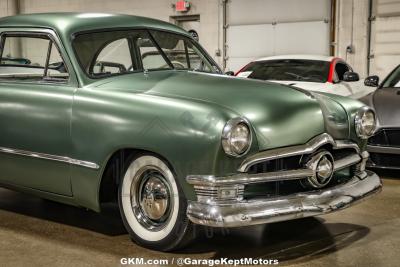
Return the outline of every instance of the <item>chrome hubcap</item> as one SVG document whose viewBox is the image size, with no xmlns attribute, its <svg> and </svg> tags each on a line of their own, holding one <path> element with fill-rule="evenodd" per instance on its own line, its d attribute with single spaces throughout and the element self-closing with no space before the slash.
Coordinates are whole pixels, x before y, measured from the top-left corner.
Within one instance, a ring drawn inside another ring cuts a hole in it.
<svg viewBox="0 0 400 267">
<path fill-rule="evenodd" d="M 140 203 L 140 207 L 141 207 L 145 215 L 152 220 L 158 220 L 162 218 L 165 214 L 167 210 L 169 202 L 168 188 L 166 186 L 158 177 L 152 175 L 145 183 L 143 187 L 143 191 L 141 195 Z"/>
<path fill-rule="evenodd" d="M 173 205 L 173 200 L 171 197 L 171 192 L 169 184 L 161 170 L 154 166 L 146 166 L 137 172 L 133 180 L 131 188 L 131 197 L 132 209 L 138 222 L 147 229 L 154 231 L 162 229 L 168 221 L 171 213 L 171 208 Z"/>
</svg>

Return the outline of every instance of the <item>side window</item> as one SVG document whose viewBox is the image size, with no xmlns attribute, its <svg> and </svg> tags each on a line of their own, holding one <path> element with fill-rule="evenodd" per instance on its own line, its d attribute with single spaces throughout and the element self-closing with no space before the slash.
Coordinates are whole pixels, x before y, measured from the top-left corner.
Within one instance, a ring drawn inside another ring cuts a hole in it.
<svg viewBox="0 0 400 267">
<path fill-rule="evenodd" d="M 213 68 L 209 62 L 205 57 L 203 53 L 198 49 L 190 39 L 179 35 L 160 31 L 150 31 L 156 41 L 159 45 L 162 50 L 173 65 L 175 69 L 187 69 L 199 71 L 213 72 L 212 70 Z"/>
<path fill-rule="evenodd" d="M 343 79 L 344 73 L 349 71 L 349 67 L 346 64 L 342 63 L 337 63 L 335 66 L 335 74 L 338 81 L 342 81 Z"/>
<path fill-rule="evenodd" d="M 185 43 L 183 39 L 178 39 L 176 35 L 170 34 L 166 34 L 162 32 L 153 31 L 151 34 L 153 35 L 156 41 L 160 46 L 163 51 L 175 69 L 188 69 L 190 64 L 186 56 L 187 52 L 187 48 Z"/>
<path fill-rule="evenodd" d="M 47 78 L 52 78 L 56 79 L 67 80 L 69 76 L 68 73 L 67 69 L 63 60 L 55 44 L 52 41 L 51 46 L 51 50 L 50 52 L 47 73 L 45 76 Z"/>
<path fill-rule="evenodd" d="M 397 67 L 388 77 L 384 82 L 383 86 L 384 88 L 389 87 L 400 88 L 400 67 Z"/>
<path fill-rule="evenodd" d="M 132 59 L 129 46 L 128 39 L 124 38 L 113 41 L 105 46 L 100 52 L 97 57 L 94 65 L 92 74 L 97 75 L 111 74 L 120 73 L 124 73 L 128 71 L 132 71 L 133 69 Z"/>
<path fill-rule="evenodd" d="M 142 61 L 143 69 L 147 70 L 158 69 L 170 69 L 169 65 L 161 54 L 160 52 L 154 44 L 150 37 L 146 34 L 142 34 L 136 38 L 135 42 L 140 54 L 141 59 Z"/>
<path fill-rule="evenodd" d="M 66 81 L 69 77 L 66 67 L 56 46 L 48 36 L 44 35 L 29 35 L 7 34 L 2 36 L 1 42 L 0 75 L 0 79 L 25 80 L 29 80 Z"/>
<path fill-rule="evenodd" d="M 196 70 L 199 71 L 212 72 L 212 67 L 205 58 L 203 54 L 191 43 L 187 43 L 187 48 L 189 57 L 190 69 Z"/>
</svg>

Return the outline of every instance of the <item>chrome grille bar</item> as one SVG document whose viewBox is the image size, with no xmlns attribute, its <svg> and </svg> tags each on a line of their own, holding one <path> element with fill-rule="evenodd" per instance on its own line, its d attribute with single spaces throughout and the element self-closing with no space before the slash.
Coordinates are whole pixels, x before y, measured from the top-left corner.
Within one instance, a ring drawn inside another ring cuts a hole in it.
<svg viewBox="0 0 400 267">
<path fill-rule="evenodd" d="M 254 174 L 239 174 L 223 177 L 192 175 L 188 176 L 186 180 L 190 184 L 198 186 L 217 186 L 215 187 L 237 184 L 250 184 L 266 182 L 271 182 L 285 180 L 294 180 L 303 179 L 309 177 L 313 175 L 313 170 L 305 168 L 303 169 L 299 169 L 283 171 L 270 172 Z M 351 166 L 361 162 L 362 159 L 360 155 L 354 153 L 350 155 L 339 160 L 335 161 L 334 170 L 337 171 Z"/>
<path fill-rule="evenodd" d="M 344 140 L 335 141 L 329 134 L 325 133 L 310 140 L 310 141 L 303 145 L 294 146 L 274 149 L 261 152 L 251 156 L 245 159 L 240 166 L 238 170 L 240 172 L 247 172 L 251 166 L 266 161 L 294 156 L 310 154 L 314 152 L 324 145 L 330 144 L 335 150 L 339 149 L 350 148 L 355 150 L 359 155 L 360 151 L 358 145 L 354 143 Z"/>
</svg>

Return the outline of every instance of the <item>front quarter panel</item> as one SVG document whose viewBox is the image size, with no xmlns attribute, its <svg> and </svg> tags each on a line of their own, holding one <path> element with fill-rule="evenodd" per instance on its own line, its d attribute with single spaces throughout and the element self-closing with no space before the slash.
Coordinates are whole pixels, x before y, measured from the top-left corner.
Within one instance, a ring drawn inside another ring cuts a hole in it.
<svg viewBox="0 0 400 267">
<path fill-rule="evenodd" d="M 361 107 L 366 106 L 362 102 L 346 97 L 341 96 L 332 94 L 324 93 L 320 93 L 321 95 L 334 101 L 339 105 L 342 106 L 345 111 L 347 115 L 348 121 L 348 133 L 346 137 L 340 139 L 348 139 L 353 140 L 353 141 L 358 143 L 360 147 L 364 150 L 366 145 L 366 141 L 359 138 L 356 133 L 355 128 L 355 117 L 357 113 Z"/>
<path fill-rule="evenodd" d="M 228 157 L 221 148 L 221 134 L 226 121 L 238 115 L 232 111 L 217 105 L 193 100 L 177 99 L 143 94 L 125 90 L 118 90 L 91 88 L 82 88 L 75 94 L 72 121 L 72 135 L 73 157 L 97 163 L 100 167 L 99 171 L 80 167 L 73 167 L 72 180 L 74 195 L 78 202 L 97 210 L 98 206 L 97 200 L 101 177 L 107 162 L 114 152 L 120 149 L 129 148 L 149 151 L 157 154 L 168 160 L 174 169 L 188 199 L 194 198 L 193 188 L 183 181 L 188 174 L 233 173 L 242 160 Z M 253 133 L 253 145 L 249 152 L 258 150 L 256 138 Z"/>
</svg>

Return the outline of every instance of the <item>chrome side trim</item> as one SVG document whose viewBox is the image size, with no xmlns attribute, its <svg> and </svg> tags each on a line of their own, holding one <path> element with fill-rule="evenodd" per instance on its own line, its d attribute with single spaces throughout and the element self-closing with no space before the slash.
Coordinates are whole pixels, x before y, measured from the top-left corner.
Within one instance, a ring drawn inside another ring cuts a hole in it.
<svg viewBox="0 0 400 267">
<path fill-rule="evenodd" d="M 368 145 L 366 150 L 372 153 L 393 154 L 400 154 L 400 148 L 398 147 L 379 146 L 372 145 Z"/>
<path fill-rule="evenodd" d="M 239 184 L 247 184 L 267 182 L 271 182 L 285 180 L 295 180 L 300 179 L 307 178 L 314 175 L 314 171 L 311 169 L 306 168 L 302 169 L 299 169 L 283 171 L 270 172 L 254 174 L 237 174 L 229 176 L 223 177 L 217 177 L 210 175 L 191 175 L 187 176 L 186 180 L 189 184 L 197 186 L 210 186 L 214 187 Z M 337 171 L 343 169 L 361 162 L 362 158 L 359 154 L 352 154 L 334 162 L 334 170 Z"/>
<path fill-rule="evenodd" d="M 328 133 L 324 133 L 305 143 L 307 144 L 288 147 L 279 148 L 265 151 L 258 153 L 247 158 L 243 161 L 238 170 L 240 172 L 247 172 L 251 166 L 261 162 L 275 159 L 306 154 L 310 154 L 316 151 L 320 147 L 324 145 L 328 144 L 332 145 L 333 149 L 337 149 L 350 148 L 355 149 L 358 154 L 361 152 L 357 144 L 345 140 L 335 141 Z"/>
<path fill-rule="evenodd" d="M 331 188 L 299 193 L 275 198 L 256 200 L 246 200 L 234 202 L 222 203 L 206 203 L 193 201 L 189 201 L 187 212 L 188 218 L 194 223 L 202 225 L 217 227 L 236 227 L 276 222 L 324 214 L 347 208 L 381 191 L 382 185 L 379 177 L 374 173 L 369 171 L 365 171 L 363 177 L 354 176 L 351 180 L 344 184 Z"/>
<path fill-rule="evenodd" d="M 2 153 L 11 154 L 30 157 L 34 158 L 43 159 L 61 162 L 72 164 L 93 169 L 99 169 L 99 165 L 96 164 L 91 162 L 74 159 L 68 157 L 62 156 L 53 155 L 41 153 L 32 152 L 23 150 L 6 148 L 4 147 L 0 147 L 0 152 Z"/>
</svg>

